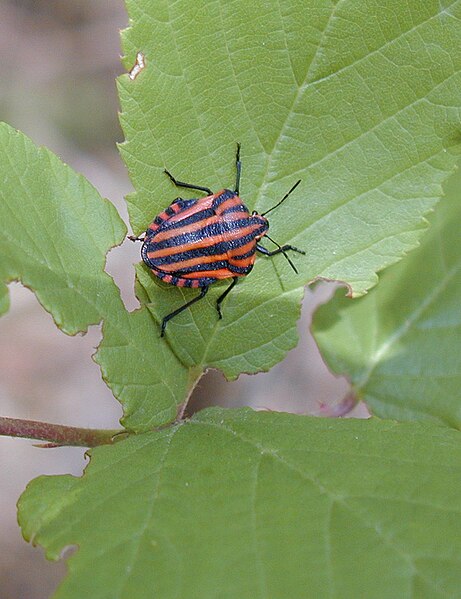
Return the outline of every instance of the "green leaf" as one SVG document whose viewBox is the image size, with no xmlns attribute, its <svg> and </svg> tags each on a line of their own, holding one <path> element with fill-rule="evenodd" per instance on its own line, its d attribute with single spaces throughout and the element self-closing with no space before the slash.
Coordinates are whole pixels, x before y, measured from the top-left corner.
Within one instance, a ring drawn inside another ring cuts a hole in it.
<svg viewBox="0 0 461 599">
<path fill-rule="evenodd" d="M 0 124 L 0 171 L 1 175 L 0 198 L 0 314 L 8 309 L 7 288 L 2 284 L 15 280 L 32 289 L 43 307 L 51 313 L 57 325 L 65 332 L 72 335 L 86 330 L 89 325 L 100 323 L 102 315 L 123 307 L 118 290 L 113 281 L 104 271 L 107 250 L 121 242 L 127 230 L 112 204 L 102 198 L 94 188 L 82 176 L 77 174 L 45 148 L 38 148 L 25 136 L 5 124 Z"/>
<path fill-rule="evenodd" d="M 9 308 L 9 303 L 8 288 L 5 284 L 0 281 L 0 316 L 7 312 Z"/>
<path fill-rule="evenodd" d="M 120 146 L 136 190 L 128 199 L 132 228 L 139 234 L 179 193 L 162 171 L 166 167 L 179 179 L 217 189 L 233 186 L 235 143 L 241 141 L 243 166 L 241 194 L 249 208 L 262 211 L 274 205 L 299 177 L 303 181 L 286 203 L 271 214 L 271 235 L 280 243 L 291 243 L 307 251 L 307 256 L 293 256 L 300 275 L 295 274 L 283 257 L 259 258 L 252 274 L 240 282 L 223 304 L 223 320 L 218 322 L 214 304 L 228 282 L 217 283 L 205 299 L 173 319 L 167 326 L 167 341 L 183 365 L 217 366 L 231 379 L 240 373 L 270 369 L 297 341 L 295 328 L 303 286 L 317 277 L 346 281 L 355 297 L 377 283 L 376 273 L 415 247 L 426 225 L 423 217 L 441 196 L 441 185 L 452 169 L 460 147 L 461 27 L 461 1 L 422 0 L 411 2 L 367 0 L 317 0 L 204 2 L 127 0 L 132 25 L 122 36 L 126 68 L 131 68 L 139 51 L 144 55 L 145 67 L 133 81 L 126 75 L 118 80 L 126 142 Z M 143 296 L 157 322 L 198 293 L 156 283 L 146 271 L 140 271 Z"/>
<path fill-rule="evenodd" d="M 432 419 L 456 428 L 461 428 L 461 312 L 460 308 L 461 286 L 461 237 L 459 224 L 461 220 L 461 173 L 451 180 L 447 196 L 436 210 L 430 231 L 423 239 L 421 247 L 399 264 L 384 272 L 379 285 L 365 297 L 351 302 L 344 297 L 344 291 L 318 310 L 314 319 L 313 331 L 322 352 L 332 370 L 349 376 L 357 395 L 364 400 L 374 413 L 382 417 L 401 419 Z"/>
<path fill-rule="evenodd" d="M 124 416 L 121 421 L 126 428 L 135 431 L 149 430 L 175 420 L 178 408 L 192 390 L 201 372 L 194 369 L 188 371 L 178 360 L 169 347 L 160 337 L 158 328 L 147 310 L 143 309 L 130 313 L 123 311 L 114 312 L 103 323 L 103 339 L 94 358 L 101 368 L 103 378 L 123 405 Z"/>
<path fill-rule="evenodd" d="M 225 302 L 226 318 L 223 325 L 217 318 L 216 309 L 216 300 L 229 283 L 215 285 L 202 302 L 207 307 L 200 316 L 200 321 L 194 323 L 197 331 L 191 332 L 191 326 L 176 324 L 175 335 L 168 335 L 168 342 L 175 354 L 184 366 L 191 368 L 197 365 L 204 370 L 208 367 L 220 368 L 229 379 L 235 378 L 242 372 L 252 373 L 268 369 L 273 364 L 283 359 L 286 352 L 296 344 L 298 338 L 295 323 L 300 311 L 300 300 L 304 289 L 286 291 L 280 290 L 280 295 L 274 296 L 269 281 L 263 276 L 260 286 L 240 285 L 232 292 L 237 301 L 229 306 Z M 188 295 L 184 292 L 178 293 L 174 287 L 159 283 L 152 284 L 152 278 L 147 268 L 142 267 L 137 270 L 139 296 L 145 303 L 160 327 L 162 317 L 180 306 L 187 301 Z M 270 273 L 271 265 L 264 261 L 260 261 L 253 271 Z"/>
<path fill-rule="evenodd" d="M 126 229 L 112 204 L 102 198 L 94 188 L 46 149 L 36 147 L 27 137 L 4 124 L 0 124 L 0 170 L 2 177 L 0 192 L 0 314 L 8 310 L 8 289 L 3 283 L 18 280 L 33 290 L 43 307 L 51 313 L 57 325 L 67 334 L 75 334 L 104 319 L 104 339 L 95 359 L 100 362 L 103 376 L 124 405 L 126 427 L 137 430 L 158 426 L 175 419 L 178 405 L 183 401 L 198 376 L 196 371 L 188 372 L 159 336 L 156 326 L 147 309 L 128 313 L 121 300 L 119 290 L 104 269 L 107 251 L 124 239 Z"/>
<path fill-rule="evenodd" d="M 45 547 L 48 558 L 58 559 L 65 546 L 78 545 L 78 549 L 68 561 L 69 575 L 56 592 L 55 599 L 183 597 L 204 599 L 218 596 L 233 598 L 276 597 L 284 598 L 371 597 L 375 598 L 460 597 L 461 580 L 461 446 L 459 433 L 433 425 L 372 420 L 330 420 L 269 413 L 212 409 L 202 412 L 191 420 L 159 432 L 133 436 L 115 445 L 91 450 L 91 462 L 81 480 L 70 476 L 40 477 L 30 484 L 19 502 L 19 519 L 26 538 Z"/>
</svg>

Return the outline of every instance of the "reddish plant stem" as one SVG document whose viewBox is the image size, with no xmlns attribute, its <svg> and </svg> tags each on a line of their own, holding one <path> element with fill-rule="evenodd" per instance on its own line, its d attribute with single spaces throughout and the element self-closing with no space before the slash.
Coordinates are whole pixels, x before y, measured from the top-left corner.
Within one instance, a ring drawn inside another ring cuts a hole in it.
<svg viewBox="0 0 461 599">
<path fill-rule="evenodd" d="M 37 421 L 0 417 L 0 436 L 4 436 L 28 438 L 47 442 L 43 447 L 73 446 L 90 447 L 94 447 L 100 445 L 113 443 L 115 436 L 125 431 L 121 429 L 117 430 L 91 429 L 74 427 L 55 424 Z"/>
<path fill-rule="evenodd" d="M 346 394 L 341 400 L 340 402 L 335 405 L 331 406 L 321 406 L 321 415 L 327 417 L 337 418 L 346 416 L 348 414 L 353 410 L 360 400 L 352 389 L 346 393 Z"/>
</svg>

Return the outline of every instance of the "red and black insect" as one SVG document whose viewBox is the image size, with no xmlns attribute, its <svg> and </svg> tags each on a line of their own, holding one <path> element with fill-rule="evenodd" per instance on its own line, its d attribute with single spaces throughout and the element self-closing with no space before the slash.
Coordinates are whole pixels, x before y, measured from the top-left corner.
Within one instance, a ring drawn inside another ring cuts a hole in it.
<svg viewBox="0 0 461 599">
<path fill-rule="evenodd" d="M 262 214 L 250 213 L 239 197 L 239 190 L 241 170 L 240 144 L 237 144 L 236 165 L 236 181 L 234 190 L 224 189 L 214 194 L 208 187 L 185 183 L 177 180 L 165 169 L 166 174 L 176 186 L 206 192 L 208 196 L 196 199 L 176 198 L 166 210 L 159 214 L 149 226 L 143 238 L 129 236 L 132 241 L 142 241 L 141 256 L 145 263 L 157 277 L 170 284 L 180 287 L 200 288 L 200 294 L 163 318 L 161 329 L 162 338 L 168 321 L 205 296 L 210 285 L 221 279 L 233 278 L 232 282 L 217 300 L 216 306 L 219 318 L 222 318 L 221 305 L 240 277 L 248 275 L 253 267 L 257 251 L 267 256 L 283 253 L 296 273 L 297 269 L 286 252 L 293 251 L 302 254 L 306 253 L 290 245 L 281 246 L 266 234 L 270 224 L 264 216 L 284 202 L 299 184 L 299 179 L 277 204 Z M 264 235 L 278 247 L 271 252 L 258 243 Z"/>
</svg>

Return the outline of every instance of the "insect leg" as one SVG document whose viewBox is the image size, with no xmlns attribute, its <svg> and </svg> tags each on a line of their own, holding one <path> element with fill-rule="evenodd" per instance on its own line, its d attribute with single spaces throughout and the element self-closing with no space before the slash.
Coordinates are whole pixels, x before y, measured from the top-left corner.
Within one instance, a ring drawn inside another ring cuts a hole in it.
<svg viewBox="0 0 461 599">
<path fill-rule="evenodd" d="M 241 171 L 240 150 L 240 143 L 237 143 L 236 162 L 236 179 L 235 190 L 234 190 L 237 195 L 239 195 L 239 190 Z"/>
<path fill-rule="evenodd" d="M 305 255 L 305 251 L 299 249 L 291 245 L 287 245 L 281 246 L 276 242 L 272 239 L 266 235 L 266 237 L 276 245 L 278 246 L 276 250 L 270 251 L 260 244 L 256 244 L 256 250 L 263 254 L 267 256 L 273 256 L 282 253 L 285 257 L 294 271 L 299 275 L 298 271 L 286 252 L 289 251 L 294 251 L 301 254 Z"/>
<path fill-rule="evenodd" d="M 133 242 L 139 241 L 143 242 L 145 239 L 145 237 L 137 237 L 133 235 L 130 235 L 126 237 Z"/>
<path fill-rule="evenodd" d="M 169 171 L 165 169 L 164 172 L 176 186 L 181 187 L 202 191 L 208 194 L 208 195 L 212 195 L 214 193 L 209 188 L 192 184 L 185 183 L 180 181 L 176 180 L 173 176 Z"/>
<path fill-rule="evenodd" d="M 163 318 L 161 328 L 161 337 L 163 337 L 165 332 L 166 325 L 169 320 L 183 311 L 189 307 L 193 304 L 202 299 L 206 294 L 208 290 L 208 286 L 206 286 L 201 288 L 201 293 L 197 296 L 179 308 L 169 314 Z"/>
<path fill-rule="evenodd" d="M 238 278 L 237 276 L 233 277 L 233 281 L 223 293 L 217 300 L 216 308 L 217 308 L 219 319 L 222 319 L 221 306 L 221 305 L 223 301 L 233 288 L 237 282 Z"/>
</svg>

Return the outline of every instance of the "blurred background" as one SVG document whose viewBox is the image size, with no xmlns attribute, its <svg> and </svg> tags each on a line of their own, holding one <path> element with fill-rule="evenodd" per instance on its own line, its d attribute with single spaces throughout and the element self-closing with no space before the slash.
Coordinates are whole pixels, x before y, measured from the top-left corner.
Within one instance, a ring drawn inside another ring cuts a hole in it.
<svg viewBox="0 0 461 599">
<path fill-rule="evenodd" d="M 122 136 L 117 117 L 118 105 L 114 78 L 123 72 L 120 62 L 119 30 L 127 26 L 127 17 L 122 0 L 3 0 L 0 5 L 0 119 L 23 131 L 38 144 L 47 146 L 74 169 L 84 174 L 102 194 L 113 202 L 127 222 L 127 215 L 123 198 L 132 188 L 116 147 Z M 100 339 L 99 327 L 91 327 L 86 336 L 67 337 L 56 328 L 50 316 L 41 309 L 33 294 L 18 284 L 11 284 L 11 311 L 0 320 L 0 415 L 88 427 L 117 428 L 121 409 L 101 379 L 99 371 L 91 356 Z M 324 414 L 340 402 L 348 390 L 347 382 L 329 374 L 308 331 L 313 308 L 332 294 L 332 286 L 323 285 L 306 293 L 303 317 L 299 323 L 300 345 L 269 373 L 255 376 L 242 375 L 237 382 L 227 383 L 219 372 L 209 372 L 200 382 L 192 397 L 189 413 L 208 405 L 242 406 L 249 405 L 257 409 L 284 410 L 297 413 Z M 85 464 L 84 451 L 78 448 L 38 449 L 32 441 L 0 437 L 0 599 L 47 599 L 65 573 L 65 564 L 47 562 L 41 549 L 32 547 L 23 541 L 17 524 L 15 503 L 29 480 L 41 474 L 71 473 L 79 476 Z M 120 287 L 126 306 L 131 310 L 138 305 L 133 293 L 133 264 L 139 261 L 139 248 L 129 242 L 109 253 L 107 269 Z M 366 409 L 359 405 L 350 415 L 365 416 Z"/>
</svg>

